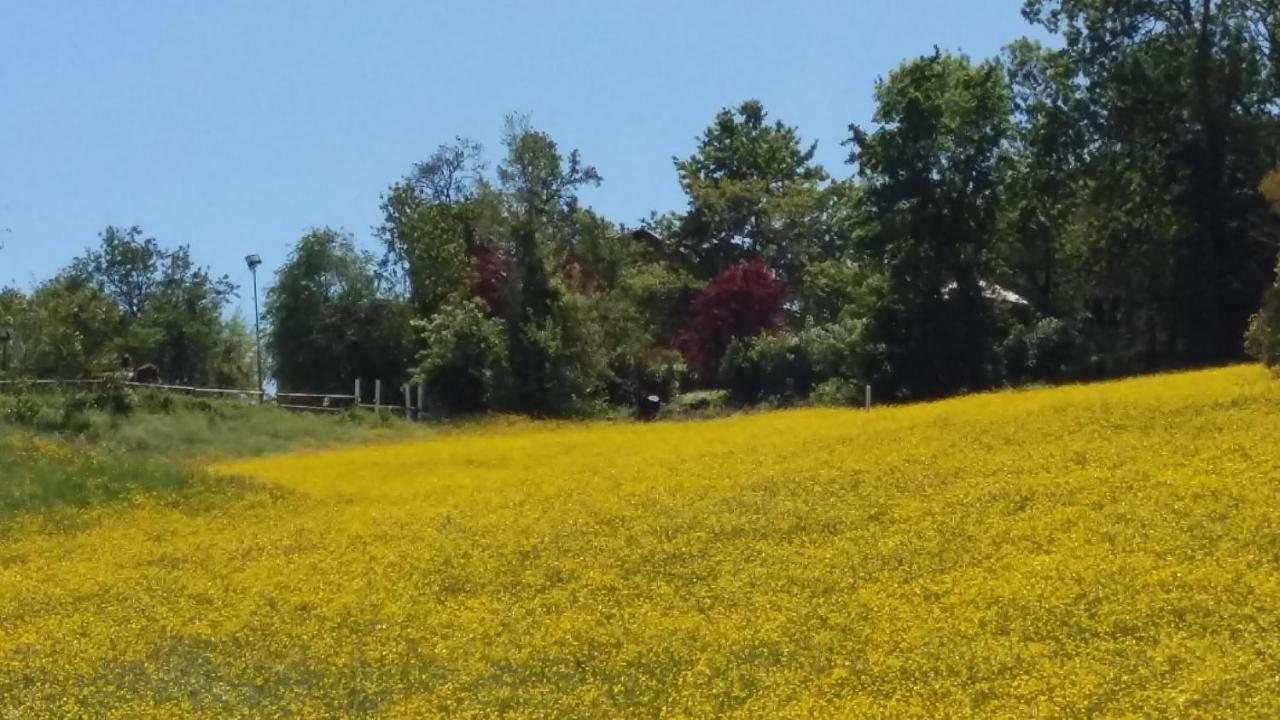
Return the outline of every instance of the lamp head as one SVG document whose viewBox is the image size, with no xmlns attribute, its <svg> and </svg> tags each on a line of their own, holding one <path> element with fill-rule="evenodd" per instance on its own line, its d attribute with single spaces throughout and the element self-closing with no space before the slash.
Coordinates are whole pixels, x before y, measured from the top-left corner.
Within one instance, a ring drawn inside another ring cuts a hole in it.
<svg viewBox="0 0 1280 720">
<path fill-rule="evenodd" d="M 253 270 L 263 262 L 258 254 L 250 254 L 245 257 L 246 264 L 250 270 Z"/>
</svg>

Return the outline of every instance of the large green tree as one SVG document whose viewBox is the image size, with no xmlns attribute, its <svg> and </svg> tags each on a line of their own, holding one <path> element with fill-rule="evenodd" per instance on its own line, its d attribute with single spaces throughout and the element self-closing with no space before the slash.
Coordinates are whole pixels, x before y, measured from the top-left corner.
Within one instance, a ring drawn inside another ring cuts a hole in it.
<svg viewBox="0 0 1280 720">
<path fill-rule="evenodd" d="M 864 186 L 861 200 L 875 219 L 875 226 L 863 239 L 865 257 L 883 266 L 885 289 L 873 316 L 870 337 L 887 349 L 878 380 L 908 395 L 928 395 L 985 385 L 992 381 L 994 335 L 992 311 L 986 295 L 993 266 L 992 242 L 997 227 L 999 165 L 1008 134 L 1009 98 L 1002 67 L 992 61 L 975 65 L 963 56 L 939 53 L 904 63 L 876 86 L 876 129 L 868 131 L 853 125 L 850 157 Z"/>
<path fill-rule="evenodd" d="M 349 391 L 357 377 L 369 383 L 380 378 L 394 389 L 407 378 L 413 351 L 412 311 L 407 303 L 384 292 L 377 275 L 375 258 L 357 248 L 354 239 L 348 234 L 325 228 L 309 231 L 298 241 L 285 263 L 281 266 L 267 295 L 264 315 L 269 325 L 268 344 L 272 373 L 282 390 L 295 391 L 336 392 Z"/>
<path fill-rule="evenodd" d="M 222 314 L 237 290 L 226 276 L 219 277 L 194 261 L 187 246 L 166 249 L 136 226 L 129 228 L 108 227 L 101 235 L 99 245 L 73 261 L 70 272 L 98 288 L 115 302 L 119 311 L 114 348 L 120 354 L 129 356 L 134 365 L 154 363 L 166 381 L 212 384 L 217 374 L 226 377 L 226 372 L 216 371 L 217 357 L 227 332 Z"/>
<path fill-rule="evenodd" d="M 39 285 L 31 294 L 14 325 L 18 356 L 10 360 L 17 363 L 15 375 L 39 378 L 80 379 L 116 369 L 116 347 L 119 312 L 116 302 L 96 285 L 78 274 L 65 272 Z"/>
<path fill-rule="evenodd" d="M 696 149 L 689 157 L 675 162 L 680 184 L 688 199 L 688 209 L 678 222 L 672 239 L 677 253 L 701 279 L 708 279 L 744 259 L 760 257 L 792 283 L 813 249 L 826 243 L 825 231 L 831 226 L 820 222 L 830 197 L 823 194 L 827 175 L 813 160 L 817 143 L 803 144 L 797 129 L 780 121 L 770 122 L 762 102 L 750 99 L 735 108 L 722 110 L 700 138 Z"/>
<path fill-rule="evenodd" d="M 507 154 L 496 170 L 504 204 L 503 237 L 514 264 L 514 277 L 508 288 L 506 322 L 511 379 L 510 402 L 518 410 L 535 413 L 562 412 L 589 400 L 598 389 L 599 368 L 591 366 L 600 359 L 588 346 L 592 334 L 585 332 L 583 319 L 566 300 L 566 288 L 556 273 L 555 249 L 574 246 L 580 233 L 578 189 L 601 182 L 596 169 L 584 163 L 576 149 L 563 157 L 551 136 L 533 128 L 525 117 L 509 117 L 503 139 Z"/>
<path fill-rule="evenodd" d="M 1273 0 L 1028 0 L 1024 16 L 1062 37 L 1061 56 L 1071 83 L 1079 89 L 1073 120 L 1088 133 L 1081 202 L 1075 208 L 1075 223 L 1087 275 L 1086 304 L 1098 348 L 1112 371 L 1175 363 L 1210 361 L 1237 356 L 1242 327 L 1270 278 L 1274 250 L 1257 232 L 1265 222 L 1264 206 L 1255 188 L 1276 159 L 1277 11 Z"/>
<path fill-rule="evenodd" d="M 393 284 L 410 299 L 420 315 L 429 316 L 449 300 L 465 293 L 471 259 L 493 244 L 497 210 L 494 194 L 485 180 L 481 146 L 459 137 L 455 143 L 442 145 L 425 161 L 417 164 L 409 175 L 392 185 L 383 199 L 384 222 L 376 232 L 385 249 L 381 269 Z"/>
<path fill-rule="evenodd" d="M 1080 89 L 1074 81 L 1073 67 L 1065 53 L 1029 40 L 1019 40 L 1005 50 L 1005 63 L 1010 89 L 1012 128 L 1002 175 L 1000 229 L 1001 281 L 1028 300 L 1041 316 L 1071 315 L 1078 310 L 1081 267 L 1077 264 L 1078 245 L 1070 234 L 1083 186 L 1083 167 L 1089 138 Z"/>
</svg>

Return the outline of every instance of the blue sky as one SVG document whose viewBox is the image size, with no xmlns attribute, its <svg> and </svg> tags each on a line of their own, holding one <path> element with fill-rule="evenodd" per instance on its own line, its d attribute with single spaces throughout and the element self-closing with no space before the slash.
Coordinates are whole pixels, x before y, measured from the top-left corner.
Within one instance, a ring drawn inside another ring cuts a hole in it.
<svg viewBox="0 0 1280 720">
<path fill-rule="evenodd" d="M 504 114 L 526 111 L 565 148 L 577 147 L 605 178 L 602 187 L 585 192 L 584 200 L 612 219 L 633 224 L 649 212 L 684 206 L 670 158 L 685 155 L 718 109 L 753 97 L 818 144 L 818 159 L 837 176 L 848 175 L 840 143 L 850 122 L 869 123 L 874 82 L 904 58 L 930 52 L 934 45 L 984 58 L 1019 36 L 1037 33 L 1020 18 L 1021 0 L 912 0 L 717 1 L 369 2 L 227 0 L 216 2 L 5 0 L 0 8 L 0 227 L 6 228 L 0 253 L 0 284 L 28 285 L 50 275 L 90 244 L 106 224 L 139 225 L 166 245 L 189 243 L 196 258 L 248 287 L 242 259 L 248 251 L 262 254 L 268 279 L 295 239 L 310 225 L 349 229 L 370 249 L 382 191 L 440 143 L 462 134 L 480 141 L 494 160 Z"/>
</svg>

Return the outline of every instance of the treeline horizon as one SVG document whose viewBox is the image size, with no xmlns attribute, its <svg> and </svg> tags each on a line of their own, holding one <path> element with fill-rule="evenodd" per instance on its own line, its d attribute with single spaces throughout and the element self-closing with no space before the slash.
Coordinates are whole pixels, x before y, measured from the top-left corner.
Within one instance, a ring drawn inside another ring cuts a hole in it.
<svg viewBox="0 0 1280 720">
<path fill-rule="evenodd" d="M 847 174 L 838 178 L 813 160 L 816 144 L 752 99 L 711 118 L 692 153 L 673 162 L 687 205 L 626 228 L 580 204 L 579 190 L 603 182 L 589 162 L 516 114 L 507 118 L 499 156 L 461 136 L 416 164 L 384 193 L 377 254 L 361 250 L 350 233 L 319 227 L 300 237 L 265 295 L 264 342 L 271 378 L 290 391 L 349 392 L 355 377 L 424 383 L 433 409 L 444 414 L 499 410 L 542 415 L 586 414 L 697 389 L 725 389 L 737 402 L 857 402 L 866 383 L 883 399 L 918 399 L 1024 383 L 1089 379 L 1234 361 L 1250 354 L 1272 365 L 1280 353 L 1280 293 L 1275 288 L 1280 229 L 1280 6 L 1271 0 L 1158 0 L 1138 5 L 1112 0 L 1027 0 L 1023 15 L 1057 39 L 1054 48 L 1022 37 L 988 60 L 939 50 L 904 62 L 876 83 L 873 125 L 849 129 Z M 7 377 L 81 377 L 130 363 L 155 363 L 167 381 L 253 385 L 253 339 L 242 320 L 222 317 L 237 287 L 192 262 L 186 248 L 166 249 L 137 228 L 111 228 L 95 247 L 31 292 L 0 291 L 0 334 L 9 329 Z"/>
</svg>

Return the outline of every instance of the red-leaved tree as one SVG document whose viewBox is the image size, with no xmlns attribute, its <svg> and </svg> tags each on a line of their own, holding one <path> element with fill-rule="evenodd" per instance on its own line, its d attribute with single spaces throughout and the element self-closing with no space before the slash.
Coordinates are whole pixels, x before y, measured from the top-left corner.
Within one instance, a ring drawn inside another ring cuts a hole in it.
<svg viewBox="0 0 1280 720">
<path fill-rule="evenodd" d="M 693 303 L 691 320 L 676 342 L 688 363 L 704 384 L 715 384 L 723 354 L 732 340 L 750 338 L 775 327 L 778 323 L 786 292 L 785 284 L 757 259 L 736 264 L 722 271 L 701 293 Z"/>
<path fill-rule="evenodd" d="M 488 306 L 491 316 L 501 316 L 505 309 L 506 294 L 514 274 L 513 260 L 504 253 L 483 249 L 472 257 L 468 281 L 471 296 L 481 299 Z"/>
</svg>

